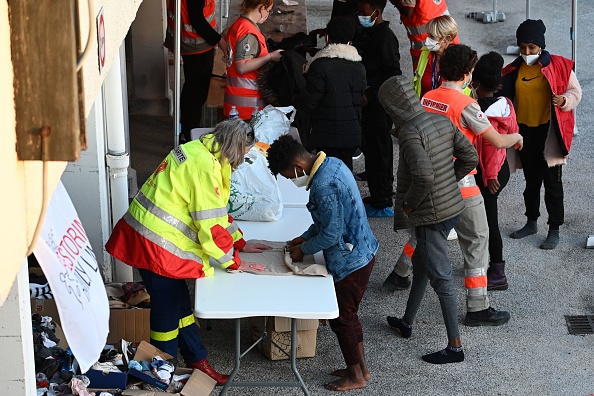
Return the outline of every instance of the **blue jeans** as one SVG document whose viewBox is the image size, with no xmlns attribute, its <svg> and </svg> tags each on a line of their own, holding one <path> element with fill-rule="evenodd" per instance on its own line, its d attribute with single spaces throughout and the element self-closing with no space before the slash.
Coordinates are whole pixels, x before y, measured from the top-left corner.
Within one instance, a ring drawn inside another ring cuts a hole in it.
<svg viewBox="0 0 594 396">
<path fill-rule="evenodd" d="M 440 223 L 415 227 L 415 232 L 417 243 L 415 251 L 412 257 L 413 271 L 413 279 L 405 313 L 402 319 L 407 323 L 412 324 L 420 306 L 429 281 L 439 298 L 448 338 L 450 339 L 459 337 L 456 294 L 452 279 L 452 267 L 448 256 L 447 235 L 459 219 L 459 215 L 453 218 Z"/>
<path fill-rule="evenodd" d="M 144 269 L 138 269 L 151 299 L 150 325 L 151 331 L 151 344 L 175 358 L 178 356 L 178 346 L 185 363 L 191 363 L 198 362 L 206 358 L 208 353 L 202 342 L 193 314 L 192 303 L 187 285 L 185 280 L 168 278 Z"/>
</svg>

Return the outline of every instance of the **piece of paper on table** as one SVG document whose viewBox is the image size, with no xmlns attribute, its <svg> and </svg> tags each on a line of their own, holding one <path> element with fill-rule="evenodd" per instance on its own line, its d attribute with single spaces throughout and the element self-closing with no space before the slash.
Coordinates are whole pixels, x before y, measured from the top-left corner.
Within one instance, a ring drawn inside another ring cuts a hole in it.
<svg viewBox="0 0 594 396">
<path fill-rule="evenodd" d="M 283 0 L 283 4 L 289 6 L 295 6 L 299 4 L 297 1 L 293 0 Z"/>
</svg>

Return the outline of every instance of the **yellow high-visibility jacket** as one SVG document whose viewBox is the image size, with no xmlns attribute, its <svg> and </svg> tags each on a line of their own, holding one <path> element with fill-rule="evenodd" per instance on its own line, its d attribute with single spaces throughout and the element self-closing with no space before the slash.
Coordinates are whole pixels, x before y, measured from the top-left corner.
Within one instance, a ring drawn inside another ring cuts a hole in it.
<svg viewBox="0 0 594 396">
<path fill-rule="evenodd" d="M 221 163 L 219 153 L 213 153 L 213 135 L 205 135 L 202 141 L 197 140 L 184 144 L 173 150 L 169 154 L 144 184 L 134 199 L 125 215 L 117 223 L 106 245 L 107 251 L 117 259 L 131 266 L 146 269 L 163 276 L 178 279 L 198 278 L 212 275 L 214 271 L 208 261 L 212 256 L 222 267 L 236 269 L 240 263 L 238 251 L 246 245 L 241 231 L 227 212 L 227 204 L 229 199 L 231 168 L 228 162 Z"/>
</svg>

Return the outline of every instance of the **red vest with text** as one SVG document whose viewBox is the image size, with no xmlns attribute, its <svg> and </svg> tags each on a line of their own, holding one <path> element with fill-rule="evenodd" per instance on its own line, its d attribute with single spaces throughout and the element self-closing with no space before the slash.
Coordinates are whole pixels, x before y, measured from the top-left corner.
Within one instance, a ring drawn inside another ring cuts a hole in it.
<svg viewBox="0 0 594 396">
<path fill-rule="evenodd" d="M 476 146 L 476 134 L 469 128 L 463 127 L 460 120 L 462 112 L 470 103 L 477 103 L 476 100 L 452 88 L 441 86 L 436 89 L 430 91 L 425 94 L 421 100 L 421 103 L 426 111 L 447 116 L 469 140 L 473 146 Z M 480 192 L 473 175 L 467 184 L 461 181 L 460 188 L 463 198 L 480 195 Z M 468 174 L 471 175 L 477 174 L 475 169 Z"/>
<path fill-rule="evenodd" d="M 257 27 L 249 19 L 240 16 L 229 29 L 227 36 L 227 42 L 229 53 L 227 64 L 227 73 L 224 100 L 224 115 L 228 116 L 232 106 L 235 106 L 239 112 L 239 117 L 244 120 L 250 119 L 255 106 L 261 109 L 266 105 L 260 96 L 257 81 L 259 70 L 255 70 L 241 75 L 236 69 L 235 55 L 236 47 L 239 40 L 249 34 L 251 34 L 257 37 L 260 49 L 259 57 L 266 56 L 268 53 L 266 42 L 264 37 Z"/>
</svg>

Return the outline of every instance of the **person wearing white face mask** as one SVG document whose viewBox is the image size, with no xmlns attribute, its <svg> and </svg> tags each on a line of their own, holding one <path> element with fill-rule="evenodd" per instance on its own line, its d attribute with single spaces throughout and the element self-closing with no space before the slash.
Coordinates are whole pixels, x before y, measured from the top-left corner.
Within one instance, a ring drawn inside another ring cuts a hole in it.
<svg viewBox="0 0 594 396">
<path fill-rule="evenodd" d="M 467 300 L 467 314 L 463 322 L 469 326 L 493 326 L 505 324 L 511 316 L 508 312 L 495 310 L 490 305 L 487 293 L 487 272 L 489 259 L 488 244 L 489 233 L 484 201 L 475 179 L 476 169 L 459 181 L 460 191 L 465 203 L 465 209 L 462 213 L 459 221 L 454 227 L 458 235 L 458 240 L 464 259 L 464 271 Z M 515 147 L 521 150 L 523 142 L 521 134 L 515 133 L 502 135 L 495 130 L 480 108 L 476 100 L 466 95 L 462 91 L 472 81 L 472 72 L 478 56 L 470 47 L 463 45 L 449 45 L 440 60 L 440 68 L 444 81 L 441 86 L 426 93 L 420 102 L 427 111 L 445 115 L 458 127 L 474 146 L 479 135 L 497 148 Z"/>
<path fill-rule="evenodd" d="M 445 50 L 454 40 L 458 35 L 458 27 L 454 19 L 448 15 L 445 15 L 432 19 L 427 25 L 428 36 L 425 41 L 425 45 L 422 48 L 418 60 L 413 66 L 415 70 L 412 81 L 413 87 L 419 98 L 427 92 L 440 86 L 442 81 L 439 66 L 439 60 Z"/>
<path fill-rule="evenodd" d="M 304 185 L 309 191 L 309 200 L 307 207 L 314 223 L 302 235 L 292 240 L 287 246 L 293 261 L 302 261 L 304 254 L 313 254 L 323 250 L 327 268 L 334 278 L 336 295 L 339 308 L 339 317 L 329 321 L 330 326 L 337 336 L 342 353 L 347 367 L 330 373 L 340 378 L 325 385 L 328 390 L 341 391 L 363 388 L 371 377 L 365 361 L 362 328 L 358 316 L 359 304 L 367 287 L 379 245 L 370 228 L 357 184 L 350 170 L 338 159 L 326 156 L 324 152 L 313 155 L 307 152 L 303 146 L 288 135 L 284 135 L 272 143 L 267 152 L 270 171 L 275 175 L 279 174 L 291 180 L 298 186 Z"/>
<path fill-rule="evenodd" d="M 227 45 L 227 72 L 223 113 L 227 118 L 233 105 L 239 112 L 239 118 L 249 120 L 255 107 L 262 108 L 266 105 L 260 96 L 257 80 L 259 69 L 270 61 L 279 62 L 282 56 L 280 49 L 269 53 L 267 49 L 266 40 L 258 26 L 266 21 L 272 12 L 273 0 L 244 0 L 240 7 L 241 15 L 229 28 L 226 35 Z"/>
<path fill-rule="evenodd" d="M 562 167 L 571 147 L 575 122 L 573 110 L 581 100 L 581 88 L 573 70 L 574 62 L 561 56 L 551 54 L 545 50 L 545 36 L 546 28 L 542 20 L 532 20 L 528 19 L 520 24 L 516 32 L 516 36 L 521 55 L 503 69 L 502 90 L 498 93 L 507 97 L 514 102 L 521 135 L 524 137 L 525 147 L 519 154 L 526 183 L 523 195 L 526 211 L 527 223 L 520 229 L 511 234 L 510 238 L 519 239 L 536 233 L 540 202 L 540 190 L 544 183 L 545 203 L 549 217 L 548 222 L 549 228 L 547 237 L 539 248 L 547 250 L 554 249 L 559 243 L 559 228 L 564 222 Z"/>
</svg>

